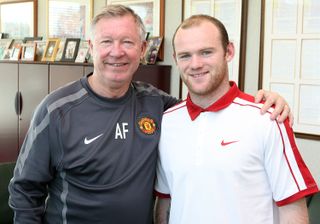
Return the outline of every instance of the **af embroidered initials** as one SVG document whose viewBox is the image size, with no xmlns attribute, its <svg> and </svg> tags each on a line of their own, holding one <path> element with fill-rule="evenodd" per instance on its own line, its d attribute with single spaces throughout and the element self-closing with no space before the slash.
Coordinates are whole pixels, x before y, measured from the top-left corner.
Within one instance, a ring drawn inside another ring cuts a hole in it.
<svg viewBox="0 0 320 224">
<path fill-rule="evenodd" d="M 126 139 L 126 134 L 128 131 L 128 123 L 120 123 L 122 124 L 117 123 L 115 135 L 115 139 Z"/>
</svg>

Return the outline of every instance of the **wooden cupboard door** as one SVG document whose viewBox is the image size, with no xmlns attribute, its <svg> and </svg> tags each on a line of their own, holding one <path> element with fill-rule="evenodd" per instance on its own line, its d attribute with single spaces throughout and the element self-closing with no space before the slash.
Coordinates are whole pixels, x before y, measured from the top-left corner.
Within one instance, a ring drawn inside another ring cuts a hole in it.
<svg viewBox="0 0 320 224">
<path fill-rule="evenodd" d="M 84 74 L 85 76 L 91 73 L 93 73 L 93 69 L 94 71 L 93 66 L 94 65 L 86 65 L 88 66 L 84 66 Z"/>
<path fill-rule="evenodd" d="M 18 96 L 18 67 L 17 63 L 0 63 L 0 126 L 0 163 L 4 162 L 8 162 L 15 161 L 17 157 L 18 153 L 18 117 L 15 110 L 18 110 L 17 105 L 15 102 Z"/>
<path fill-rule="evenodd" d="M 21 95 L 21 100 L 22 100 L 21 104 L 22 108 L 21 109 L 21 113 L 19 117 L 19 148 L 20 148 L 24 140 L 26 134 L 29 128 L 29 125 L 35 110 L 38 105 L 42 100 L 48 93 L 48 70 L 49 66 L 46 64 L 19 64 L 19 88 Z"/>
<path fill-rule="evenodd" d="M 49 92 L 51 92 L 56 89 L 68 83 L 73 81 L 78 80 L 82 77 L 84 72 L 83 65 L 50 65 L 49 87 Z"/>
<path fill-rule="evenodd" d="M 138 69 L 133 78 L 134 80 L 147 82 L 160 89 L 170 94 L 171 73 L 171 66 L 167 65 L 156 65 L 158 66 L 152 65 L 140 65 Z"/>
</svg>

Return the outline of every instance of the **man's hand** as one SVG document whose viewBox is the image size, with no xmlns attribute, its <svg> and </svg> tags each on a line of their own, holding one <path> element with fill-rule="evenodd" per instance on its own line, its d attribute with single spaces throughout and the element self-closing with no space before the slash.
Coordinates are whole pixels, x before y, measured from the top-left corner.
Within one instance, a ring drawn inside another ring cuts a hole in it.
<svg viewBox="0 0 320 224">
<path fill-rule="evenodd" d="M 290 111 L 290 108 L 288 104 L 282 96 L 281 97 L 278 93 L 267 91 L 262 89 L 260 90 L 259 90 L 255 97 L 255 102 L 258 103 L 264 100 L 265 102 L 262 108 L 261 109 L 261 114 L 264 114 L 273 104 L 274 106 L 274 110 L 270 117 L 272 120 L 277 119 L 277 121 L 281 123 L 282 122 L 287 118 L 289 119 L 289 125 L 292 127 L 294 119 L 293 115 Z"/>
</svg>

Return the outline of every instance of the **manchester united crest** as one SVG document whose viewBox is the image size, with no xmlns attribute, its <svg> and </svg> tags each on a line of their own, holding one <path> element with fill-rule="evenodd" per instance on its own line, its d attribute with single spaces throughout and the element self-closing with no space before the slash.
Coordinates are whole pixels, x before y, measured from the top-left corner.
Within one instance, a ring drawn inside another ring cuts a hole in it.
<svg viewBox="0 0 320 224">
<path fill-rule="evenodd" d="M 157 127 L 156 128 L 156 124 L 154 120 L 150 118 L 146 117 L 142 117 L 138 122 L 139 128 L 142 132 L 149 135 L 154 134 L 155 131 Z"/>
</svg>

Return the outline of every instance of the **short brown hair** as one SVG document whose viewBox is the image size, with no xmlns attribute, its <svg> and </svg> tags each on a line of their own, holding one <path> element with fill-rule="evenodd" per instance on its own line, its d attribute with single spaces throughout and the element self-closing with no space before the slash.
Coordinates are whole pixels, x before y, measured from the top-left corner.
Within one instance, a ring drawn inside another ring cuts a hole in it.
<svg viewBox="0 0 320 224">
<path fill-rule="evenodd" d="M 196 26 L 200 25 L 202 22 L 207 21 L 213 24 L 217 27 L 220 32 L 221 36 L 221 41 L 224 49 L 226 52 L 229 41 L 229 37 L 226 29 L 222 22 L 217 19 L 214 17 L 206 15 L 200 14 L 198 15 L 194 15 L 188 18 L 181 23 L 176 30 L 173 36 L 172 41 L 173 50 L 175 51 L 174 41 L 176 36 L 177 31 L 181 28 L 181 29 L 185 29 Z"/>
<path fill-rule="evenodd" d="M 123 17 L 127 15 L 131 15 L 134 19 L 138 29 L 139 29 L 141 40 L 145 40 L 146 30 L 145 32 L 145 27 L 140 16 L 135 13 L 132 9 L 126 6 L 118 4 L 114 4 L 116 5 L 108 5 L 102 8 L 102 10 L 95 16 L 91 22 L 91 34 L 92 38 L 94 36 L 95 26 L 98 22 L 100 20 L 103 18 L 110 18 Z"/>
</svg>

